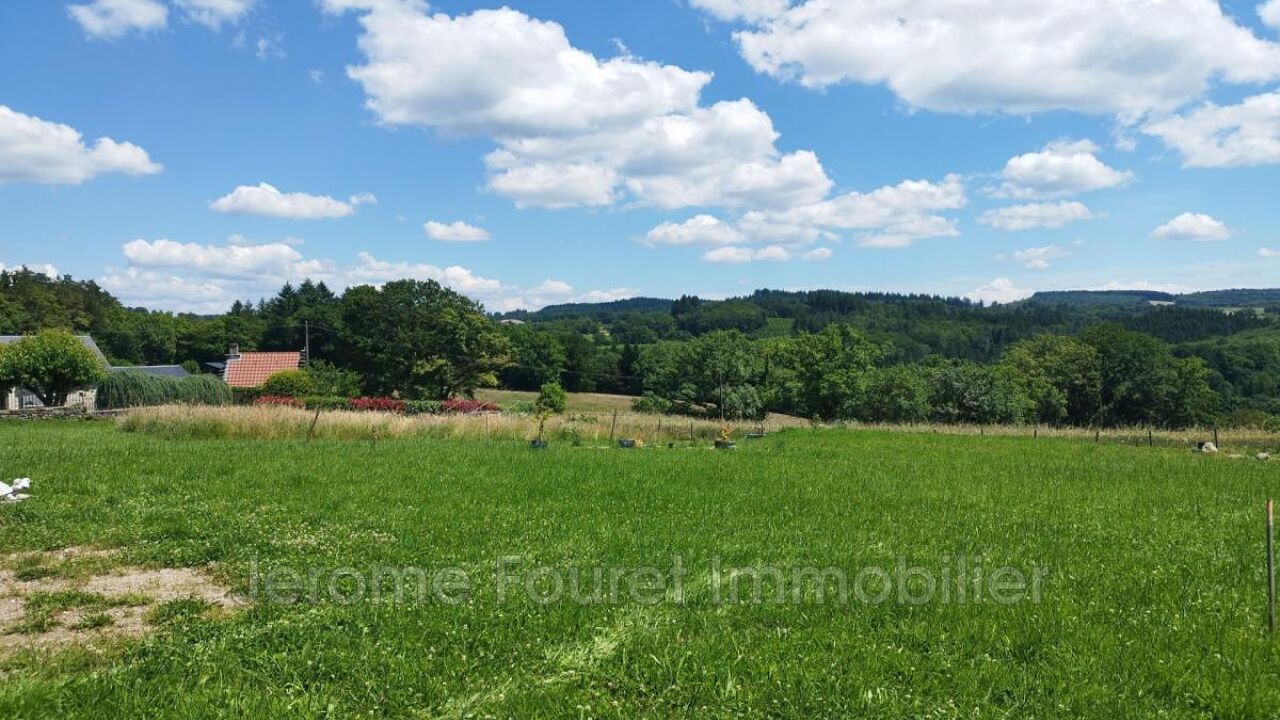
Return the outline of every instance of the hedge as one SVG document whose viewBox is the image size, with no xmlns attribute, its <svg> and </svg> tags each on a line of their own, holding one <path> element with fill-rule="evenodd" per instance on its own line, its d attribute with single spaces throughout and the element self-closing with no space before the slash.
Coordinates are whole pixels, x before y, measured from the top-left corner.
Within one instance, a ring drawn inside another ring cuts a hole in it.
<svg viewBox="0 0 1280 720">
<path fill-rule="evenodd" d="M 113 371 L 99 384 L 96 395 L 96 408 L 104 410 L 171 404 L 227 405 L 233 402 L 232 390 L 218 378 L 206 375 L 177 378 L 153 375 L 133 370 Z"/>
</svg>

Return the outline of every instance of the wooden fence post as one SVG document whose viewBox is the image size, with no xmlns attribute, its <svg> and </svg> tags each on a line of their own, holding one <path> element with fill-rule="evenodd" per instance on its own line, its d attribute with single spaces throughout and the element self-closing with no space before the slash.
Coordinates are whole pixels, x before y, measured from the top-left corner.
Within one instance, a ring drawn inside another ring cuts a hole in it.
<svg viewBox="0 0 1280 720">
<path fill-rule="evenodd" d="M 616 424 L 618 416 L 618 412 L 616 408 L 613 412 L 610 430 L 610 434 L 609 441 L 611 444 L 614 441 L 615 437 Z"/>
</svg>

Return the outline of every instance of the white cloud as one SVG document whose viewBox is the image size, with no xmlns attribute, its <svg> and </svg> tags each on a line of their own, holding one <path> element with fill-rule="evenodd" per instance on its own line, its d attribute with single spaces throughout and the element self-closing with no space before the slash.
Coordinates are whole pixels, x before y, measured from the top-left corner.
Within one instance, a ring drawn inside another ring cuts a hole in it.
<svg viewBox="0 0 1280 720">
<path fill-rule="evenodd" d="M 308 78 L 314 83 L 318 85 L 324 83 L 325 77 L 324 71 L 319 69 L 312 69 L 308 71 Z"/>
<path fill-rule="evenodd" d="M 257 0 L 173 0 L 174 4 L 191 20 L 215 30 L 219 29 L 225 24 L 235 24 L 242 20 L 257 4 Z"/>
<path fill-rule="evenodd" d="M 1204 214 L 1187 212 L 1156 228 L 1152 233 L 1152 237 L 1158 239 L 1204 241 L 1218 241 L 1225 240 L 1231 237 L 1231 231 L 1224 223 L 1211 216 Z"/>
<path fill-rule="evenodd" d="M 1000 208 L 983 213 L 978 219 L 979 223 L 1007 231 L 1019 231 L 1042 228 L 1059 229 L 1072 222 L 1092 219 L 1096 217 L 1084 204 L 1072 201 L 1065 201 L 1056 203 L 1033 203 Z"/>
<path fill-rule="evenodd" d="M 1052 245 L 1040 247 L 1030 248 L 1014 252 L 1013 259 L 1028 269 L 1037 270 L 1045 270 L 1049 268 L 1052 261 L 1070 256 L 1070 252 L 1059 246 Z"/>
<path fill-rule="evenodd" d="M 792 253 L 786 248 L 779 245 L 771 245 L 758 249 L 740 246 L 728 246 L 712 249 L 703 254 L 703 261 L 719 264 L 738 264 L 757 261 L 780 262 L 785 262 L 792 259 Z"/>
<path fill-rule="evenodd" d="M 3 263 L 0 263 L 0 272 L 16 272 L 23 269 L 33 272 L 40 273 L 52 278 L 57 278 L 60 274 L 55 266 L 47 263 L 37 264 L 24 263 L 12 266 L 7 266 Z"/>
<path fill-rule="evenodd" d="M 355 206 L 376 203 L 376 198 L 368 193 L 358 194 L 346 202 L 327 196 L 318 196 L 300 192 L 283 193 L 269 183 L 261 183 L 256 186 L 239 186 L 229 194 L 214 201 L 210 207 L 218 212 L 290 219 L 331 219 L 347 217 L 355 213 Z"/>
<path fill-rule="evenodd" d="M 787 9 L 789 4 L 788 0 L 691 0 L 692 5 L 701 9 L 722 20 L 729 21 L 740 20 L 755 22 L 783 14 Z"/>
<path fill-rule="evenodd" d="M 567 283 L 563 281 L 551 279 L 547 279 L 537 287 L 533 288 L 531 292 L 543 295 L 561 296 L 572 295 L 574 291 L 573 287 Z"/>
<path fill-rule="evenodd" d="M 482 228 L 460 221 L 446 224 L 434 221 L 427 221 L 424 226 L 424 230 L 429 237 L 436 240 L 458 242 L 471 242 L 486 241 L 490 239 L 490 234 Z"/>
<path fill-rule="evenodd" d="M 166 28 L 168 10 L 166 6 L 157 0 L 94 0 L 88 4 L 68 5 L 67 10 L 70 17 L 76 21 L 90 38 L 109 40 L 117 39 L 132 31 L 144 32 Z"/>
<path fill-rule="evenodd" d="M 681 223 L 666 222 L 650 230 L 645 237 L 646 244 L 679 246 L 698 245 L 732 245 L 743 241 L 743 235 L 730 225 L 713 216 L 702 214 Z"/>
<path fill-rule="evenodd" d="M 824 261 L 829 259 L 833 256 L 833 252 L 830 248 L 820 247 L 807 252 L 802 255 L 801 258 L 806 261 Z"/>
<path fill-rule="evenodd" d="M 534 19 L 512 9 L 480 10 L 467 15 L 427 14 L 425 4 L 408 0 L 323 0 L 328 12 L 359 11 L 363 32 L 358 42 L 367 62 L 348 68 L 348 75 L 364 87 L 368 107 L 383 123 L 419 125 L 450 135 L 482 135 L 493 139 L 499 147 L 486 158 L 491 188 L 523 207 L 606 206 L 625 200 L 665 208 L 701 206 L 776 207 L 821 200 L 832 185 L 816 156 L 809 152 L 782 153 L 775 145 L 778 135 L 768 115 L 746 99 L 700 107 L 700 94 L 712 75 L 638 59 L 628 54 L 604 60 L 571 45 L 561 25 Z"/>
<path fill-rule="evenodd" d="M 754 27 L 735 33 L 743 57 L 758 71 L 815 88 L 846 82 L 886 85 L 909 105 L 941 111 L 1027 113 L 1061 109 L 1135 117 L 1152 110 L 1171 109 L 1201 96 L 1212 82 L 1255 83 L 1280 78 L 1280 45 L 1260 38 L 1225 14 L 1216 0 L 1115 1 L 1001 0 L 885 0 L 881 2 L 848 2 L 844 0 L 802 0 L 779 16 L 759 20 Z"/>
<path fill-rule="evenodd" d="M 1271 258 L 1280 257 L 1280 249 L 1264 248 L 1259 249 L 1258 255 L 1263 258 Z"/>
<path fill-rule="evenodd" d="M 1248 97 L 1237 105 L 1220 106 L 1209 103 L 1183 114 L 1164 118 L 1144 125 L 1142 131 L 1158 137 L 1181 154 L 1184 167 L 1220 167 L 1247 166 L 1280 163 L 1280 91 Z M 1275 1 L 1280 8 L 1280 0 Z"/>
<path fill-rule="evenodd" d="M 345 271 L 344 277 L 351 284 L 371 284 L 380 285 L 390 281 L 402 279 L 434 280 L 461 293 L 476 297 L 484 298 L 500 292 L 504 287 L 499 281 L 480 276 L 461 266 L 440 267 L 423 263 L 381 261 L 366 251 L 357 254 L 357 264 Z"/>
<path fill-rule="evenodd" d="M 195 269 L 216 275 L 234 276 L 249 273 L 272 272 L 283 272 L 303 259 L 301 255 L 295 248 L 283 243 L 259 245 L 232 244 L 225 246 L 202 245 L 194 243 L 180 243 L 166 239 L 151 241 L 137 239 L 122 246 L 122 253 L 133 265 L 150 268 L 158 267 Z"/>
<path fill-rule="evenodd" d="M 99 174 L 117 172 L 135 176 L 160 173 L 164 166 L 152 161 L 146 151 L 134 144 L 105 137 L 97 139 L 91 148 L 86 145 L 80 133 L 71 127 L 20 113 L 0 104 L 0 184 L 8 182 L 28 182 L 48 184 L 79 184 Z"/>
<path fill-rule="evenodd" d="M 1125 185 L 1132 181 L 1134 173 L 1111 168 L 1097 158 L 1098 147 L 1089 140 L 1075 142 L 1061 141 L 1048 144 L 1041 151 L 1020 155 L 1009 160 L 1002 172 L 1003 185 L 992 192 L 993 196 L 1020 199 L 1036 199 L 1061 197 Z"/>
<path fill-rule="evenodd" d="M 352 206 L 371 205 L 377 205 L 378 201 L 377 196 L 370 192 L 362 192 L 354 195 L 349 198 L 349 202 Z"/>
<path fill-rule="evenodd" d="M 271 34 L 260 36 L 255 44 L 255 55 L 259 60 L 264 61 L 275 59 L 283 59 L 287 57 L 287 53 L 283 48 L 283 42 L 286 34 L 282 32 L 276 32 Z"/>
<path fill-rule="evenodd" d="M 1003 304 L 1010 303 L 1025 299 L 1033 295 L 1035 291 L 1018 288 L 1013 281 L 1007 278 L 998 278 L 965 294 L 965 298 L 978 302 L 989 304 L 998 303 Z"/>
<path fill-rule="evenodd" d="M 131 267 L 110 272 L 97 280 L 98 284 L 121 299 L 125 305 L 167 309 L 182 312 L 211 313 L 225 312 L 235 299 L 234 289 L 211 279 L 189 278 Z M 260 295 L 268 292 L 264 286 Z"/>
<path fill-rule="evenodd" d="M 1271 0 L 1259 6 L 1258 11 L 1260 17 L 1265 24 L 1274 29 L 1280 30 L 1280 0 Z"/>
</svg>

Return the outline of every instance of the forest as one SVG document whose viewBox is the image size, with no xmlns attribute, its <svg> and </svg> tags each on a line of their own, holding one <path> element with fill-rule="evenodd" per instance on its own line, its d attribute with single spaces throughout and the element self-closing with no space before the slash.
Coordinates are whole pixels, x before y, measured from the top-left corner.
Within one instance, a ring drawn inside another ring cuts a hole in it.
<svg viewBox="0 0 1280 720">
<path fill-rule="evenodd" d="M 1264 426 L 1280 413 L 1280 329 L 1274 307 L 1247 303 L 1276 301 L 1277 291 L 1230 291 L 1182 296 L 1136 293 L 1043 293 L 1021 303 L 988 306 L 952 297 L 828 291 L 791 292 L 764 290 L 726 300 L 640 298 L 596 305 L 555 306 L 532 312 L 484 315 L 482 307 L 431 282 L 402 281 L 336 293 L 319 281 L 285 285 L 272 297 L 235 302 L 223 315 L 195 315 L 126 307 L 94 282 L 17 270 L 0 274 L 0 334 L 24 334 L 55 327 L 92 335 L 114 365 L 183 364 L 192 370 L 223 358 L 232 342 L 247 350 L 298 350 L 309 344 L 311 359 L 351 377 L 352 392 L 430 399 L 469 394 L 484 384 L 529 391 L 556 382 L 571 392 L 607 392 L 634 396 L 639 410 L 752 419 L 770 411 L 826 420 L 1028 423 L 1091 426 L 1138 425 L 1169 427 L 1214 423 Z"/>
</svg>

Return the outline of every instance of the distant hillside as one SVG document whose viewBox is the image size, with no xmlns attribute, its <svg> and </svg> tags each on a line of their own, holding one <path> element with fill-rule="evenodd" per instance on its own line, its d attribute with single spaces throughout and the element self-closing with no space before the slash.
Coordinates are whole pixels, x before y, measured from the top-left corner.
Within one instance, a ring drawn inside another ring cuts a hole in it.
<svg viewBox="0 0 1280 720">
<path fill-rule="evenodd" d="M 1116 291 L 1046 291 L 1038 292 L 1024 302 L 1029 304 L 1062 305 L 1081 308 L 1092 307 L 1117 307 L 1141 305 L 1148 305 L 1154 302 L 1177 302 L 1178 296 L 1164 292 L 1135 290 L 1120 290 Z"/>
<path fill-rule="evenodd" d="M 535 312 L 523 311 L 515 311 L 499 315 L 501 319 L 546 320 L 570 317 L 599 317 L 628 313 L 640 313 L 653 312 L 670 313 L 674 300 L 668 299 L 638 297 L 615 301 L 599 303 L 573 303 L 548 306 Z"/>
<path fill-rule="evenodd" d="M 1280 308 L 1280 289 L 1231 289 L 1180 294 L 1173 294 L 1156 291 L 1128 290 L 1110 291 L 1047 291 L 1037 293 L 1023 303 L 1081 308 L 1113 308 L 1166 303 L 1188 308 Z"/>
</svg>

